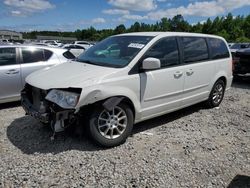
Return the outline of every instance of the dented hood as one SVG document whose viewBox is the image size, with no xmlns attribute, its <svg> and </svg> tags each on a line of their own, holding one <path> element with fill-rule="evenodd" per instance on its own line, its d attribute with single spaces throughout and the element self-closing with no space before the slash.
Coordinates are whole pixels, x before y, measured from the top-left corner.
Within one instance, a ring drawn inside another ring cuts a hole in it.
<svg viewBox="0 0 250 188">
<path fill-rule="evenodd" d="M 35 72 L 31 74 L 26 78 L 26 82 L 31 85 L 44 90 L 55 88 L 60 88 L 77 87 L 81 88 L 85 86 L 86 85 L 90 85 L 101 80 L 102 79 L 107 76 L 120 70 L 119 69 L 94 65 L 83 63 L 76 62 L 72 62 L 64 63 L 62 64 L 41 70 Z"/>
</svg>

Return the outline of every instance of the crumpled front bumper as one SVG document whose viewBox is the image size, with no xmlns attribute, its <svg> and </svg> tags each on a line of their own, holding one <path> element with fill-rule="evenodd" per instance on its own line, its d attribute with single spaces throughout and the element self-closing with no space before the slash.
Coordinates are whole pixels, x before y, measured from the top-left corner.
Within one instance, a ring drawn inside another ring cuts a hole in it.
<svg viewBox="0 0 250 188">
<path fill-rule="evenodd" d="M 28 115 L 30 115 L 36 119 L 44 123 L 49 123 L 50 119 L 50 117 L 49 113 L 42 113 L 37 110 L 32 104 L 26 95 L 25 91 L 22 91 L 21 96 L 21 104 L 23 108 Z"/>
<path fill-rule="evenodd" d="M 27 115 L 29 115 L 33 117 L 43 123 L 49 123 L 54 132 L 58 132 L 63 131 L 66 127 L 70 125 L 74 122 L 76 117 L 74 109 L 64 109 L 53 103 L 46 100 L 44 94 L 40 93 L 44 92 L 37 88 L 35 88 L 31 86 L 27 86 L 21 93 L 21 104 Z"/>
</svg>

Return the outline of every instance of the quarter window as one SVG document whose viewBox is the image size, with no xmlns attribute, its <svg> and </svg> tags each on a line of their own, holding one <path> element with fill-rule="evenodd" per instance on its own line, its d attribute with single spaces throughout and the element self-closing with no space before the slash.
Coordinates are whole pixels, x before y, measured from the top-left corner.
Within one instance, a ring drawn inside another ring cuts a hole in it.
<svg viewBox="0 0 250 188">
<path fill-rule="evenodd" d="M 0 48 L 0 66 L 9 65 L 17 64 L 16 63 L 16 49 L 14 48 Z"/>
<path fill-rule="evenodd" d="M 229 56 L 229 52 L 227 47 L 224 41 L 223 41 L 219 39 L 214 38 L 210 38 L 208 39 L 211 50 L 211 59 L 215 59 L 228 58 Z"/>
<path fill-rule="evenodd" d="M 145 54 L 143 59 L 145 59 L 149 57 L 151 57 L 159 59 L 161 62 L 161 66 L 162 68 L 171 66 L 176 65 L 179 63 L 179 55 L 177 42 L 175 37 L 167 37 L 169 38 L 165 38 L 159 41 L 150 49 Z"/>
<path fill-rule="evenodd" d="M 44 49 L 45 62 L 46 61 L 49 59 L 50 59 L 50 58 L 53 54 L 54 53 L 49 50 Z"/>
<path fill-rule="evenodd" d="M 68 59 L 75 59 L 75 56 L 69 51 L 67 51 L 63 53 L 63 56 Z"/>
<path fill-rule="evenodd" d="M 45 60 L 44 56 L 44 52 L 43 49 L 29 48 L 23 48 L 22 51 L 23 63 L 33 63 L 41 61 L 44 61 Z"/>
<path fill-rule="evenodd" d="M 184 63 L 188 63 L 197 62 L 201 61 L 206 60 L 209 58 L 207 44 L 206 45 L 206 41 L 204 38 L 194 37 L 184 37 L 182 38 L 184 57 Z"/>
</svg>

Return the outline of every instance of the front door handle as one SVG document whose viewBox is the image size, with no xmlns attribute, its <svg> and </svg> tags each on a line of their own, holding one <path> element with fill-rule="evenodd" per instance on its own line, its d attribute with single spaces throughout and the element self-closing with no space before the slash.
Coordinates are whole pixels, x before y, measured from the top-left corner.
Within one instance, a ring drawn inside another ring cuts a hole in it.
<svg viewBox="0 0 250 188">
<path fill-rule="evenodd" d="M 18 74 L 19 72 L 19 71 L 15 69 L 11 69 L 7 71 L 6 74 L 10 75 L 11 74 Z"/>
<path fill-rule="evenodd" d="M 188 69 L 190 70 L 186 71 L 187 76 L 191 76 L 194 72 L 192 69 Z"/>
<path fill-rule="evenodd" d="M 178 71 L 174 73 L 174 77 L 177 78 L 181 77 L 183 74 L 183 72 L 182 71 Z"/>
</svg>

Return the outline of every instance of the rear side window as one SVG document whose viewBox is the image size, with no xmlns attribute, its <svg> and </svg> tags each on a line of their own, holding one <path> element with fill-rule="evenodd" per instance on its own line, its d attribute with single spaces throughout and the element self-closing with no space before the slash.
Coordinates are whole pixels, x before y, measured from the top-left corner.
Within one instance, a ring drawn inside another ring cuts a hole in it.
<svg viewBox="0 0 250 188">
<path fill-rule="evenodd" d="M 217 59 L 226 58 L 230 57 L 228 49 L 224 41 L 223 41 L 219 39 L 213 38 L 208 38 L 209 43 L 211 50 L 211 59 Z"/>
<path fill-rule="evenodd" d="M 33 63 L 41 61 L 44 61 L 45 60 L 44 56 L 44 52 L 43 49 L 26 48 L 22 48 L 22 51 L 23 63 Z"/>
<path fill-rule="evenodd" d="M 184 58 L 184 63 L 188 63 L 197 62 L 201 61 L 206 60 L 209 58 L 207 44 L 206 45 L 206 41 L 204 38 L 196 37 L 183 37 L 182 39 Z"/>
<path fill-rule="evenodd" d="M 67 51 L 63 53 L 63 56 L 68 59 L 75 59 L 75 56 L 69 51 Z"/>
<path fill-rule="evenodd" d="M 161 62 L 161 67 L 163 68 L 168 67 L 173 65 L 177 65 L 179 62 L 179 56 L 177 42 L 175 37 L 168 37 L 156 42 L 157 43 L 153 45 L 153 47 L 148 50 L 144 56 L 144 59 L 150 57 L 156 58 L 160 60 Z"/>
<path fill-rule="evenodd" d="M 53 54 L 54 53 L 49 50 L 44 49 L 45 62 L 46 61 L 49 59 L 50 59 L 50 58 Z"/>
<path fill-rule="evenodd" d="M 0 48 L 0 66 L 9 65 L 17 64 L 16 63 L 16 52 L 15 48 Z"/>
</svg>

